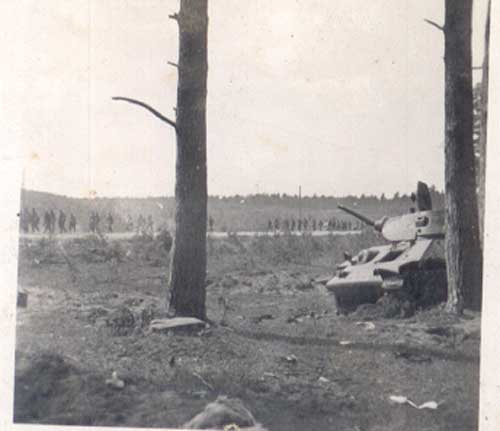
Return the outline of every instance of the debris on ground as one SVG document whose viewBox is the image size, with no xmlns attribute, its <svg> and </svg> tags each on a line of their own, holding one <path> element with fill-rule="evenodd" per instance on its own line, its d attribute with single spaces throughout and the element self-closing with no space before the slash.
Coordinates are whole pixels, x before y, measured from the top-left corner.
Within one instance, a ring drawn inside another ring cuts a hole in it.
<svg viewBox="0 0 500 431">
<path fill-rule="evenodd" d="M 127 307 L 123 306 L 111 312 L 106 319 L 106 325 L 110 328 L 113 335 L 118 336 L 125 336 L 130 335 L 133 331 L 136 323 L 134 313 Z"/>
<path fill-rule="evenodd" d="M 419 363 L 430 362 L 431 360 L 431 356 L 426 354 L 422 353 L 409 349 L 402 349 L 394 352 L 394 356 L 397 358 L 401 358 L 414 363 Z"/>
<path fill-rule="evenodd" d="M 294 364 L 297 363 L 297 358 L 296 356 L 292 354 L 293 355 L 289 355 L 282 357 L 282 360 L 290 364 Z"/>
<path fill-rule="evenodd" d="M 105 384 L 115 389 L 122 389 L 125 387 L 125 383 L 123 380 L 119 379 L 116 371 L 113 371 L 112 376 L 110 379 L 106 379 Z"/>
<path fill-rule="evenodd" d="M 357 326 L 361 326 L 366 330 L 373 330 L 376 328 L 374 323 L 372 322 L 365 322 L 359 321 L 355 323 Z"/>
<path fill-rule="evenodd" d="M 182 426 L 182 428 L 191 429 L 221 429 L 228 426 L 235 425 L 240 428 L 243 427 L 253 427 L 258 425 L 252 414 L 243 404 L 241 400 L 237 398 L 231 398 L 224 396 L 219 396 L 215 401 L 208 404 L 203 411 Z"/>
<path fill-rule="evenodd" d="M 374 303 L 363 304 L 359 305 L 353 313 L 352 313 L 356 318 L 364 320 L 371 320 L 383 318 L 389 319 L 408 318 L 413 316 L 416 310 L 415 305 L 413 302 L 406 298 L 401 298 L 395 294 L 385 294 Z"/>
<path fill-rule="evenodd" d="M 177 318 L 156 319 L 152 320 L 150 324 L 149 328 L 151 332 L 166 332 L 178 329 L 184 329 L 188 328 L 193 329 L 200 329 L 205 328 L 206 324 L 205 322 L 199 319 L 191 317 L 175 317 Z"/>
<path fill-rule="evenodd" d="M 389 397 L 390 401 L 397 404 L 407 404 L 415 408 L 420 410 L 423 409 L 427 409 L 436 410 L 441 403 L 438 403 L 434 401 L 423 402 L 425 403 L 418 405 L 405 396 L 402 396 L 392 395 L 390 396 Z"/>
<path fill-rule="evenodd" d="M 270 320 L 274 319 L 274 316 L 271 314 L 267 313 L 258 316 L 251 319 L 251 321 L 258 324 L 264 320 Z"/>
</svg>

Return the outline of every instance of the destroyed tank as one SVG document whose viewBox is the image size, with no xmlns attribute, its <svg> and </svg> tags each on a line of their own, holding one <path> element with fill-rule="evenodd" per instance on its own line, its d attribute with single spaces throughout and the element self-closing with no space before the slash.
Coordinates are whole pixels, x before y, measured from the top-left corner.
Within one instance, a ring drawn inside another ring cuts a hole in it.
<svg viewBox="0 0 500 431">
<path fill-rule="evenodd" d="M 372 247 L 362 250 L 354 257 L 344 252 L 345 261 L 337 265 L 335 276 L 326 282 L 326 288 L 335 296 L 338 312 L 350 312 L 363 303 L 376 303 L 383 295 L 394 295 L 399 299 L 410 300 L 416 307 L 423 308 L 446 300 L 447 291 L 444 243 L 445 233 L 444 210 L 433 210 L 430 193 L 426 184 L 419 181 L 416 195 L 412 194 L 411 198 L 416 207 L 410 208 L 410 213 L 393 217 L 385 217 L 375 221 L 349 208 L 339 205 L 340 209 L 355 217 L 382 234 L 389 244 Z"/>
</svg>

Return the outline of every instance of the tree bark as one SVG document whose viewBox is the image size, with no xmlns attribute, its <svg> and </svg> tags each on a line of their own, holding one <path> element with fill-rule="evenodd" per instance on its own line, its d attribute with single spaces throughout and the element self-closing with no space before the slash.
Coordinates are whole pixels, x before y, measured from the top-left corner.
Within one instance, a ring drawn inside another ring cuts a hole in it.
<svg viewBox="0 0 500 431">
<path fill-rule="evenodd" d="M 473 108 L 472 85 L 471 41 L 472 0 L 445 0 L 445 24 L 444 28 L 445 40 L 445 187 L 447 231 L 446 240 L 446 249 L 448 284 L 448 298 L 447 307 L 450 312 L 462 313 L 464 306 L 473 309 L 481 309 L 482 257 L 480 243 L 473 142 Z"/>
<path fill-rule="evenodd" d="M 478 174 L 479 190 L 479 197 L 478 201 L 479 209 L 479 224 L 480 230 L 481 248 L 483 248 L 484 232 L 484 217 L 485 195 L 486 154 L 487 152 L 487 131 L 488 109 L 489 66 L 489 51 L 490 29 L 491 0 L 489 0 L 486 22 L 485 33 L 484 56 L 482 68 L 482 77 L 480 101 L 480 120 L 479 143 L 479 170 Z"/>
<path fill-rule="evenodd" d="M 207 0 L 181 0 L 180 11 L 174 18 L 178 20 L 180 36 L 179 49 L 176 133 L 177 137 L 176 182 L 175 192 L 176 200 L 175 220 L 176 224 L 169 285 L 170 293 L 170 301 L 169 308 L 171 313 L 180 316 L 189 316 L 206 319 L 205 303 L 207 204 L 206 122 L 207 75 L 208 69 L 207 56 L 208 9 Z"/>
</svg>

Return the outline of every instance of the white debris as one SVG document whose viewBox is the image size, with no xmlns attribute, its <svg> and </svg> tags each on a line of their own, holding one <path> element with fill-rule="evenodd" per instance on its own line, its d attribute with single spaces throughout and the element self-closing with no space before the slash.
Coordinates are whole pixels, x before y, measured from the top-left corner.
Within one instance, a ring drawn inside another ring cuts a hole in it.
<svg viewBox="0 0 500 431">
<path fill-rule="evenodd" d="M 175 317 L 177 318 L 165 319 L 156 319 L 151 321 L 149 329 L 154 332 L 167 331 L 173 329 L 192 326 L 205 327 L 205 322 L 196 318 L 188 317 Z"/>
<path fill-rule="evenodd" d="M 106 379 L 105 384 L 108 386 L 110 386 L 116 389 L 122 389 L 125 387 L 125 383 L 123 380 L 119 379 L 116 371 L 113 371 L 111 379 Z"/>
<path fill-rule="evenodd" d="M 225 396 L 219 396 L 215 401 L 208 404 L 203 411 L 182 426 L 182 428 L 191 429 L 221 429 L 227 426 L 236 425 L 236 428 L 249 427 L 255 427 L 258 425 L 250 412 L 238 398 L 229 398 Z"/>
<path fill-rule="evenodd" d="M 284 358 L 286 362 L 292 363 L 296 363 L 297 362 L 297 358 L 296 356 L 292 354 L 293 355 L 289 355 Z"/>
<path fill-rule="evenodd" d="M 360 322 L 356 322 L 357 327 L 358 326 L 362 326 L 367 330 L 373 330 L 375 329 L 375 325 L 373 322 L 369 322 L 359 321 Z"/>
<path fill-rule="evenodd" d="M 408 404 L 413 407 L 417 409 L 429 409 L 436 410 L 440 404 L 435 401 L 429 401 L 419 405 L 416 404 L 408 398 L 404 396 L 392 395 L 388 397 L 391 401 L 397 404 Z"/>
</svg>

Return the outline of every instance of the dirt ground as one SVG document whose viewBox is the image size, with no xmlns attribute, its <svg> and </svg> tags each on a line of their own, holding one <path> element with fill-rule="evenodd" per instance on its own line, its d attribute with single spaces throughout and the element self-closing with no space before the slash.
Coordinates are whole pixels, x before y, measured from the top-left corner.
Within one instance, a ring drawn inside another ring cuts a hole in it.
<svg viewBox="0 0 500 431">
<path fill-rule="evenodd" d="M 461 319 L 447 315 L 439 308 L 421 311 L 409 319 L 384 319 L 374 307 L 362 307 L 349 316 L 337 316 L 333 298 L 313 279 L 331 273 L 343 250 L 354 252 L 377 241 L 372 235 L 366 234 L 349 237 L 306 238 L 228 238 L 209 241 L 209 262 L 207 294 L 208 316 L 213 324 L 208 328 L 191 333 L 150 333 L 147 326 L 151 319 L 164 316 L 167 297 L 168 254 L 160 241 L 142 238 L 106 242 L 96 237 L 64 241 L 25 239 L 21 241 L 19 283 L 28 293 L 28 308 L 17 308 L 15 421 L 24 423 L 161 427 L 179 427 L 220 394 L 240 398 L 258 421 L 269 430 L 329 429 L 358 431 L 399 430 L 466 431 L 477 429 L 479 376 L 480 315 L 467 314 Z M 438 404 L 436 411 L 391 403 L 390 395 L 406 396 L 417 404 L 435 400 Z M 114 370 L 126 385 L 121 390 L 106 385 Z"/>
</svg>

